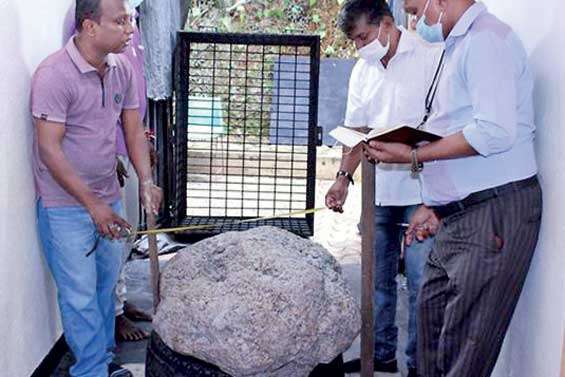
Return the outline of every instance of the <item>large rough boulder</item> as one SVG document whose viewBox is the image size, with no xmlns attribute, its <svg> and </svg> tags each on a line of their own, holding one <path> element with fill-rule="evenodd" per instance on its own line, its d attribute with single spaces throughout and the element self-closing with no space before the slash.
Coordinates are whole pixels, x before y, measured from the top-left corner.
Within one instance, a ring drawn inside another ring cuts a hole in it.
<svg viewBox="0 0 565 377">
<path fill-rule="evenodd" d="M 343 279 L 338 263 L 322 246 L 275 227 L 259 227 L 245 232 L 229 232 L 199 242 L 178 253 L 167 265 L 161 276 L 161 302 L 154 320 L 154 328 L 168 347 L 181 354 L 192 356 L 218 366 L 224 371 L 235 377 L 306 377 L 317 364 L 330 362 L 349 347 L 361 329 L 359 307 Z"/>
</svg>

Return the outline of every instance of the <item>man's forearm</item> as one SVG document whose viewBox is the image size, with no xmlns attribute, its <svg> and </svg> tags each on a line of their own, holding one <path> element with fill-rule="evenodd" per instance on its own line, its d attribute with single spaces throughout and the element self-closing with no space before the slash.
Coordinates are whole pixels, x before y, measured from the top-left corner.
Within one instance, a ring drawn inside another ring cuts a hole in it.
<svg viewBox="0 0 565 377">
<path fill-rule="evenodd" d="M 140 126 L 132 131 L 126 132 L 126 142 L 128 149 L 129 158 L 135 169 L 140 182 L 144 182 L 152 179 L 148 145 L 144 133 L 143 128 Z"/>
<path fill-rule="evenodd" d="M 466 140 L 462 132 L 461 132 L 448 136 L 437 141 L 420 147 L 417 152 L 418 161 L 422 162 L 426 162 L 438 160 L 452 159 L 477 155 L 479 155 Z"/>
<path fill-rule="evenodd" d="M 358 145 L 351 149 L 344 146 L 342 153 L 342 157 L 340 165 L 340 169 L 349 173 L 353 175 L 359 165 L 361 161 L 362 151 L 362 145 L 358 143 Z"/>
</svg>

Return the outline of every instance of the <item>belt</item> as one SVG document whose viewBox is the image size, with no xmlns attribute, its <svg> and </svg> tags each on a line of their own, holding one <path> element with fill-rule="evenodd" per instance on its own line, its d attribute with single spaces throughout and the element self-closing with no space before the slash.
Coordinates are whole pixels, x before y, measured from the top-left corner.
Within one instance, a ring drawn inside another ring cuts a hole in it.
<svg viewBox="0 0 565 377">
<path fill-rule="evenodd" d="M 489 189 L 484 190 L 477 192 L 471 194 L 462 200 L 449 203 L 445 205 L 431 207 L 440 218 L 445 218 L 456 213 L 473 206 L 486 201 L 514 191 L 518 191 L 525 188 L 537 185 L 538 181 L 537 174 L 531 177 L 523 180 L 513 182 Z"/>
</svg>

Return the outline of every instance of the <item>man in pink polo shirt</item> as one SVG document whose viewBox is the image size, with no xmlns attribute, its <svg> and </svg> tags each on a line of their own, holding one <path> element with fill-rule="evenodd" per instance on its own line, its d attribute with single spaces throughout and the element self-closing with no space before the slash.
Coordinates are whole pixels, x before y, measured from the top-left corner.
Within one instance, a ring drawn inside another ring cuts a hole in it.
<svg viewBox="0 0 565 377">
<path fill-rule="evenodd" d="M 76 19 L 78 33 L 61 49 L 42 62 L 33 76 L 31 106 L 35 127 L 33 166 L 38 197 L 37 207 L 39 232 L 45 256 L 58 289 L 58 298 L 65 338 L 76 359 L 70 371 L 71 376 L 108 377 L 131 376 L 130 372 L 112 363 L 114 343 L 114 311 L 113 294 L 121 263 L 123 243 L 118 239 L 122 228 L 130 226 L 118 214 L 121 210 L 119 186 L 116 175 L 116 122 L 121 118 L 129 157 L 140 179 L 140 197 L 146 211 L 157 212 L 162 197 L 161 190 L 152 183 L 148 150 L 138 109 L 139 105 L 133 71 L 127 59 L 120 55 L 131 41 L 133 30 L 130 10 L 126 0 L 77 0 Z"/>
<path fill-rule="evenodd" d="M 149 337 L 147 332 L 134 324 L 132 320 L 152 321 L 152 317 L 132 304 L 126 301 L 127 289 L 125 281 L 124 265 L 131 253 L 132 244 L 127 242 L 124 248 L 122 266 L 116 287 L 115 293 L 116 322 L 115 327 L 116 341 L 134 341 Z M 121 189 L 122 205 L 125 218 L 132 227 L 137 227 L 139 223 L 138 178 L 128 157 L 128 153 L 124 138 L 123 129 L 119 118 L 116 130 L 116 151 L 119 162 L 118 173 Z M 130 44 L 123 53 L 133 68 L 134 77 L 138 90 L 139 108 L 140 118 L 145 118 L 147 103 L 144 52 L 139 29 L 134 19 L 134 30 Z M 76 8 L 73 3 L 65 18 L 63 33 L 63 40 L 66 44 L 76 33 L 76 25 L 75 20 Z M 132 10 L 142 2 L 141 0 L 129 0 Z"/>
</svg>

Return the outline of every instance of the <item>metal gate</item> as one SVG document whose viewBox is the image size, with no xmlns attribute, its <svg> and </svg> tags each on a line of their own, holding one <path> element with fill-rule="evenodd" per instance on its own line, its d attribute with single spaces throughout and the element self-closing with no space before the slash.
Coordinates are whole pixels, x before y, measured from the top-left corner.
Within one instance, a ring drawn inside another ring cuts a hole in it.
<svg viewBox="0 0 565 377">
<path fill-rule="evenodd" d="M 261 225 L 277 226 L 306 237 L 313 235 L 313 214 L 285 216 L 241 224 L 241 220 L 292 213 L 314 207 L 315 197 L 316 147 L 322 140 L 317 124 L 319 65 L 319 36 L 308 36 L 180 32 L 176 59 L 175 86 L 176 123 L 174 141 L 176 150 L 174 154 L 175 180 L 173 215 L 178 225 L 217 225 L 212 228 L 194 230 L 189 233 L 207 236 L 231 230 L 242 230 Z"/>
</svg>

